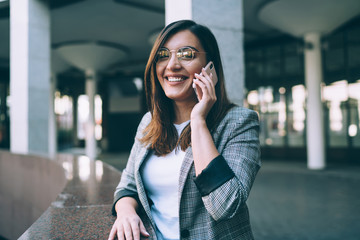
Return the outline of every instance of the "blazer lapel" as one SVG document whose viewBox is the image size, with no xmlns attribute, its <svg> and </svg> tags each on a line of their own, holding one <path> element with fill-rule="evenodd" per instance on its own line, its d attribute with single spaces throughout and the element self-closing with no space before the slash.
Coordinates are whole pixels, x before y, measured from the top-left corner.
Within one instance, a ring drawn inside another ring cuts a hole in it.
<svg viewBox="0 0 360 240">
<path fill-rule="evenodd" d="M 179 183 L 179 191 L 178 189 L 179 195 L 179 204 L 182 194 L 186 181 L 188 175 L 191 168 L 193 164 L 193 160 L 192 149 L 191 147 L 188 147 L 186 151 L 184 159 L 180 170 Z"/>
<path fill-rule="evenodd" d="M 148 145 L 147 147 L 141 148 L 139 154 L 139 159 L 141 160 L 136 162 L 135 171 L 136 174 L 135 179 L 137 187 L 138 195 L 140 201 L 145 211 L 153 226 L 155 226 L 153 219 L 151 215 L 150 207 L 146 193 L 144 185 L 142 179 L 140 171 L 140 169 L 142 165 L 150 153 L 151 152 L 148 148 Z"/>
</svg>

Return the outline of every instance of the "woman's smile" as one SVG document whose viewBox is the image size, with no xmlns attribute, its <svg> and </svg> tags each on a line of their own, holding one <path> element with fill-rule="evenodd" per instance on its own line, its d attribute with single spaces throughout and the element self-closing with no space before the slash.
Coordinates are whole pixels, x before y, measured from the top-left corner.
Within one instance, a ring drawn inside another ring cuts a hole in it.
<svg viewBox="0 0 360 240">
<path fill-rule="evenodd" d="M 190 79 L 187 75 L 177 73 L 175 74 L 168 74 L 164 76 L 164 77 L 166 84 L 170 85 L 171 86 L 175 86 L 182 85 Z"/>
<path fill-rule="evenodd" d="M 185 80 L 185 78 L 181 77 L 167 77 L 166 79 L 170 82 L 181 82 Z"/>
</svg>

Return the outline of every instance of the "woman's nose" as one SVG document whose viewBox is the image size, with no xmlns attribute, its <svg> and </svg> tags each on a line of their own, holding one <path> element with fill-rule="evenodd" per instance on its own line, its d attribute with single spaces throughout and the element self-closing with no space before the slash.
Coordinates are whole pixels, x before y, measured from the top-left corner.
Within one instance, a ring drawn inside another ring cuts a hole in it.
<svg viewBox="0 0 360 240">
<path fill-rule="evenodd" d="M 168 61 L 167 68 L 170 69 L 177 69 L 181 68 L 181 64 L 177 56 L 175 55 L 177 54 L 172 52 L 170 56 L 169 63 Z"/>
</svg>

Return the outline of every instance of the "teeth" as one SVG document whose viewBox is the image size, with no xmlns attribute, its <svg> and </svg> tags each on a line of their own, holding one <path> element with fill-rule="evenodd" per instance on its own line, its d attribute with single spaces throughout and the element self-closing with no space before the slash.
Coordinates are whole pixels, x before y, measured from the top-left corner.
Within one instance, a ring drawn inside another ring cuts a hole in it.
<svg viewBox="0 0 360 240">
<path fill-rule="evenodd" d="M 170 78 L 169 76 L 168 81 L 173 82 L 179 82 L 185 80 L 183 78 L 171 77 Z"/>
</svg>

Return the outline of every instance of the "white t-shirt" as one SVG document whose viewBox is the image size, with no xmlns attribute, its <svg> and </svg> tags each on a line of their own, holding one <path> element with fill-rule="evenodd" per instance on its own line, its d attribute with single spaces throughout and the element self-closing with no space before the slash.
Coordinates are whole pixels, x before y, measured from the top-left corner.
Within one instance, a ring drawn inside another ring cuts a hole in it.
<svg viewBox="0 0 360 240">
<path fill-rule="evenodd" d="M 141 172 L 145 188 L 147 190 L 148 196 L 154 204 L 151 207 L 151 213 L 156 225 L 157 237 L 161 240 L 168 240 L 179 239 L 179 215 L 178 190 L 180 170 L 185 154 L 179 147 L 165 156 L 161 156 L 159 157 L 154 154 L 150 155 L 144 165 Z M 174 123 L 179 135 L 189 122 L 187 121 L 178 125 Z"/>
</svg>

